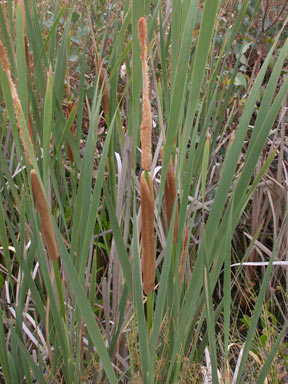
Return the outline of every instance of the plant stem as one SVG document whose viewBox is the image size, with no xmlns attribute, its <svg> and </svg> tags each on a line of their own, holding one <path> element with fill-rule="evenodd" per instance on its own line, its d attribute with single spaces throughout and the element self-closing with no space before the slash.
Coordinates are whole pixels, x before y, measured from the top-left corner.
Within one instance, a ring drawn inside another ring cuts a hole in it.
<svg viewBox="0 0 288 384">
<path fill-rule="evenodd" d="M 147 317 L 148 333 L 150 334 L 152 330 L 153 320 L 153 289 L 152 291 L 148 293 L 147 298 Z"/>
<path fill-rule="evenodd" d="M 65 310 L 63 294 L 61 284 L 61 279 L 59 270 L 59 266 L 57 260 L 55 261 L 57 262 L 53 262 L 53 266 L 55 275 L 56 282 L 60 305 L 61 314 L 63 318 L 64 322 L 66 321 Z"/>
</svg>

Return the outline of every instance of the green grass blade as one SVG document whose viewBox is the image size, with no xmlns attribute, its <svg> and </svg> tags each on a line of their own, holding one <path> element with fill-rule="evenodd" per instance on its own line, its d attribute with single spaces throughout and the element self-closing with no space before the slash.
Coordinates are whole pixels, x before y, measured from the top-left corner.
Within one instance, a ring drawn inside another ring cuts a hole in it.
<svg viewBox="0 0 288 384">
<path fill-rule="evenodd" d="M 56 17 L 50 30 L 42 46 L 41 50 L 37 59 L 36 65 L 35 66 L 37 70 L 39 65 L 39 64 L 46 50 L 48 44 L 58 24 L 66 9 L 65 5 L 64 7 L 62 7 Z"/>
<path fill-rule="evenodd" d="M 5 18 L 3 13 L 3 9 L 4 8 L 0 7 L 0 18 L 1 32 L 3 36 L 3 40 L 6 47 L 9 60 L 11 67 L 11 71 L 13 75 L 15 72 L 15 67 L 14 58 L 12 50 L 10 41 L 9 34 L 5 20 Z"/>
<path fill-rule="evenodd" d="M 132 135 L 132 127 L 134 131 L 138 126 L 140 129 L 139 118 L 140 94 L 141 92 L 142 70 L 140 56 L 140 47 L 138 39 L 138 19 L 144 15 L 144 2 L 141 0 L 134 0 L 132 4 L 132 67 L 132 96 L 133 100 L 132 109 L 132 124 L 129 128 L 129 135 Z M 132 136 L 137 136 L 134 140 L 134 148 L 136 148 L 136 139 L 139 134 L 134 135 Z"/>
<path fill-rule="evenodd" d="M 2 304 L 0 307 L 0 316 L 1 320 L 0 329 L 0 361 L 5 381 L 5 383 L 10 384 L 12 384 L 12 380 L 9 367 L 9 359 L 8 361 L 6 346 L 4 329 L 3 322 L 4 317 L 3 319 Z"/>
<path fill-rule="evenodd" d="M 232 237 L 232 213 L 233 209 L 231 205 L 229 220 L 229 227 L 226 239 L 225 253 L 226 253 L 224 265 L 224 341 L 225 361 L 225 365 L 227 364 L 229 351 L 228 347 L 229 343 L 230 324 L 231 308 L 231 245 L 230 240 Z"/>
<path fill-rule="evenodd" d="M 80 311 L 82 316 L 85 321 L 89 334 L 95 346 L 103 364 L 103 367 L 109 380 L 111 384 L 118 382 L 113 369 L 108 352 L 104 344 L 100 330 L 95 319 L 95 316 L 92 310 L 89 302 L 86 296 L 82 285 L 80 282 L 78 275 L 69 255 L 62 241 L 61 235 L 57 229 L 56 234 L 60 248 L 60 251 L 65 268 L 69 277 L 75 298 Z"/>
<path fill-rule="evenodd" d="M 179 124 L 180 112 L 181 112 L 184 95 L 186 75 L 185 75 L 187 71 L 190 53 L 190 49 L 197 12 L 197 1 L 191 3 L 184 28 L 182 42 L 179 54 L 179 58 L 175 78 L 172 89 L 170 110 L 167 129 L 166 143 L 165 147 L 164 156 L 162 167 L 162 173 L 159 195 L 159 199 L 161 202 L 163 196 L 164 184 L 166 178 L 170 156 L 173 148 L 174 142 Z M 207 41 L 208 39 L 207 56 L 210 43 L 209 28 L 208 29 Z M 193 92 L 197 93 L 197 83 Z M 205 57 L 205 50 L 203 49 L 203 57 Z M 206 41 L 204 41 L 203 48 L 205 47 Z M 213 23 L 213 19 L 209 21 Z M 200 83 L 199 85 L 199 91 L 200 89 Z M 203 72 L 204 74 L 204 67 Z"/>
<path fill-rule="evenodd" d="M 279 236 L 278 238 L 269 261 L 269 265 L 267 267 L 258 296 L 256 304 L 254 309 L 252 319 L 248 331 L 246 338 L 245 345 L 243 351 L 240 365 L 237 376 L 236 383 L 237 384 L 241 382 L 241 378 L 244 370 L 246 361 L 248 357 L 249 351 L 252 344 L 256 328 L 261 314 L 262 308 L 264 302 L 266 291 L 270 280 L 271 270 L 272 272 L 274 258 L 278 248 Z"/>
<path fill-rule="evenodd" d="M 106 202 L 109 214 L 111 225 L 112 230 L 116 246 L 118 252 L 118 256 L 120 261 L 125 281 L 127 285 L 128 291 L 131 297 L 133 297 L 132 278 L 132 272 L 129 259 L 127 252 L 121 233 L 113 205 L 110 195 L 109 196 L 106 189 Z"/>
<path fill-rule="evenodd" d="M 210 351 L 212 370 L 212 380 L 215 384 L 219 383 L 218 378 L 217 368 L 216 347 L 216 340 L 215 336 L 216 334 L 215 329 L 213 309 L 212 302 L 212 298 L 209 280 L 208 272 L 206 267 L 204 267 L 204 281 L 205 297 L 206 309 L 207 327 L 209 343 L 210 347 Z"/>
<path fill-rule="evenodd" d="M 48 74 L 45 99 L 44 104 L 43 127 L 43 182 L 45 190 L 47 190 L 49 173 L 50 153 L 50 141 L 52 121 L 52 108 L 53 86 L 53 81 L 52 77 L 48 72 Z"/>
<path fill-rule="evenodd" d="M 134 256 L 133 260 L 134 274 L 134 288 L 135 290 L 134 299 L 137 316 L 139 334 L 139 338 L 141 357 L 142 367 L 142 371 L 144 382 L 146 384 L 148 383 L 149 375 L 149 364 L 148 341 L 149 339 L 147 329 L 147 322 L 145 318 L 144 309 L 142 287 L 140 260 L 138 238 L 137 221 L 136 206 L 136 202 L 134 197 L 133 212 L 133 231 L 134 235 L 133 240 L 133 251 Z"/>
<path fill-rule="evenodd" d="M 19 96 L 22 106 L 23 111 L 26 121 L 28 116 L 28 103 L 27 82 L 27 73 L 25 53 L 24 40 L 23 29 L 23 25 L 24 21 L 22 19 L 21 6 L 17 3 L 16 14 L 16 56 L 17 68 L 18 90 Z"/>
<path fill-rule="evenodd" d="M 22 341 L 20 337 L 18 336 L 13 327 L 10 327 L 10 330 L 13 336 L 13 338 L 16 342 L 21 351 L 21 356 L 25 359 L 27 364 L 31 369 L 35 377 L 38 381 L 39 383 L 44 384 L 47 382 L 44 378 L 40 368 L 35 364 L 33 360 Z"/>
<path fill-rule="evenodd" d="M 277 353 L 279 349 L 281 342 L 287 333 L 288 327 L 288 321 L 286 321 L 286 322 L 283 326 L 281 331 L 278 336 L 276 341 L 272 347 L 267 357 L 259 375 L 257 379 L 256 384 L 260 384 L 264 383 L 270 368 Z"/>
</svg>

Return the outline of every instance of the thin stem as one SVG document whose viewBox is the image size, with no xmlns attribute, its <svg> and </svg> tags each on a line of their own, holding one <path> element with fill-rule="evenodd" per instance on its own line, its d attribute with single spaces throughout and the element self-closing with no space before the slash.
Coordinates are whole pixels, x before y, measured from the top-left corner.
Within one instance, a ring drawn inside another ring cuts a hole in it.
<svg viewBox="0 0 288 384">
<path fill-rule="evenodd" d="M 147 319 L 148 333 L 151 334 L 153 323 L 153 290 L 149 292 L 147 296 Z"/>
</svg>

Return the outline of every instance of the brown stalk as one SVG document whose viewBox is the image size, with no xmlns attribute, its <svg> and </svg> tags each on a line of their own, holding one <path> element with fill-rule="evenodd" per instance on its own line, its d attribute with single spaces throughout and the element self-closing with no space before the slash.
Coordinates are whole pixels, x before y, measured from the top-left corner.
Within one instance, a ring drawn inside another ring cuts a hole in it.
<svg viewBox="0 0 288 384">
<path fill-rule="evenodd" d="M 46 197 L 39 180 L 37 174 L 33 168 L 30 173 L 31 180 L 33 189 L 36 206 L 40 216 L 41 222 L 41 229 L 43 240 L 47 248 L 49 258 L 53 261 L 56 261 L 58 256 L 57 244 L 56 241 L 55 234 L 49 209 Z"/>
<path fill-rule="evenodd" d="M 155 252 L 154 229 L 154 203 L 153 186 L 151 173 L 146 171 L 141 172 L 140 183 L 141 205 L 142 242 L 143 262 L 143 280 L 144 290 L 145 294 L 149 294 L 154 288 L 155 282 Z"/>
<path fill-rule="evenodd" d="M 175 177 L 172 154 L 169 163 L 164 189 L 164 197 L 166 209 L 167 225 L 169 231 L 171 219 L 173 212 L 175 202 L 176 198 L 176 190 Z M 175 243 L 177 242 L 178 232 L 178 210 L 177 201 L 176 203 L 176 207 L 174 227 L 173 242 Z M 161 151 L 161 155 L 162 161 L 163 164 L 164 153 L 164 150 L 162 147 Z"/>
<path fill-rule="evenodd" d="M 147 37 L 147 25 L 144 16 L 138 20 L 138 33 L 141 50 L 142 69 L 143 85 L 142 98 L 143 102 L 142 113 L 142 121 L 140 131 L 140 136 L 142 152 L 141 164 L 143 169 L 147 171 L 151 169 L 152 159 L 152 143 L 151 139 L 152 131 L 152 119 L 151 106 L 149 96 L 149 88 L 150 88 L 148 72 L 147 55 L 146 41 Z"/>
<path fill-rule="evenodd" d="M 185 254 L 187 246 L 188 236 L 189 228 L 189 224 L 187 224 L 184 239 L 182 249 L 180 257 L 179 272 L 179 281 L 178 283 L 180 287 L 181 283 L 181 282 L 183 271 L 184 262 L 185 258 Z"/>
</svg>

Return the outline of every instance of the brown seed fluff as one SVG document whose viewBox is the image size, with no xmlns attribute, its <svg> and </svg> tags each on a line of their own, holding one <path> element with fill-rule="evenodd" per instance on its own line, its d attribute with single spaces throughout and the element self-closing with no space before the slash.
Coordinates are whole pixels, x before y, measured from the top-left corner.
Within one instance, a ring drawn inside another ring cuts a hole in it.
<svg viewBox="0 0 288 384">
<path fill-rule="evenodd" d="M 143 268 L 143 280 L 144 290 L 145 294 L 149 294 L 154 288 L 155 282 L 155 251 L 154 228 L 154 203 L 153 186 L 151 173 L 146 171 L 141 172 L 140 183 L 141 205 L 142 242 Z"/>
<path fill-rule="evenodd" d="M 140 130 L 140 136 L 142 153 L 141 162 L 142 168 L 147 171 L 151 169 L 152 159 L 152 144 L 151 140 L 152 130 L 152 119 L 151 106 L 149 96 L 149 88 L 150 88 L 148 71 L 146 42 L 147 36 L 147 25 L 144 16 L 138 20 L 138 33 L 141 50 L 142 70 L 143 85 L 142 98 L 143 105 L 142 110 L 142 120 Z"/>
<path fill-rule="evenodd" d="M 176 198 L 176 191 L 175 176 L 172 156 L 171 154 L 164 188 L 164 197 L 166 209 L 167 226 L 169 231 L 171 219 Z M 178 232 L 178 205 L 176 201 L 176 208 L 174 226 L 173 242 L 175 243 L 177 242 Z M 164 154 L 164 150 L 162 147 L 161 151 L 161 155 L 162 161 L 163 164 Z"/>
<path fill-rule="evenodd" d="M 147 49 L 146 48 L 147 30 L 147 25 L 145 17 L 141 17 L 138 21 L 138 34 L 141 51 L 141 60 L 146 60 Z"/>
<path fill-rule="evenodd" d="M 36 206 L 40 216 L 41 224 L 41 229 L 43 240 L 47 248 L 49 258 L 53 261 L 57 261 L 58 253 L 56 239 L 51 217 L 48 205 L 45 194 L 40 183 L 37 174 L 33 168 L 30 173 L 31 180 L 33 189 Z"/>
</svg>

